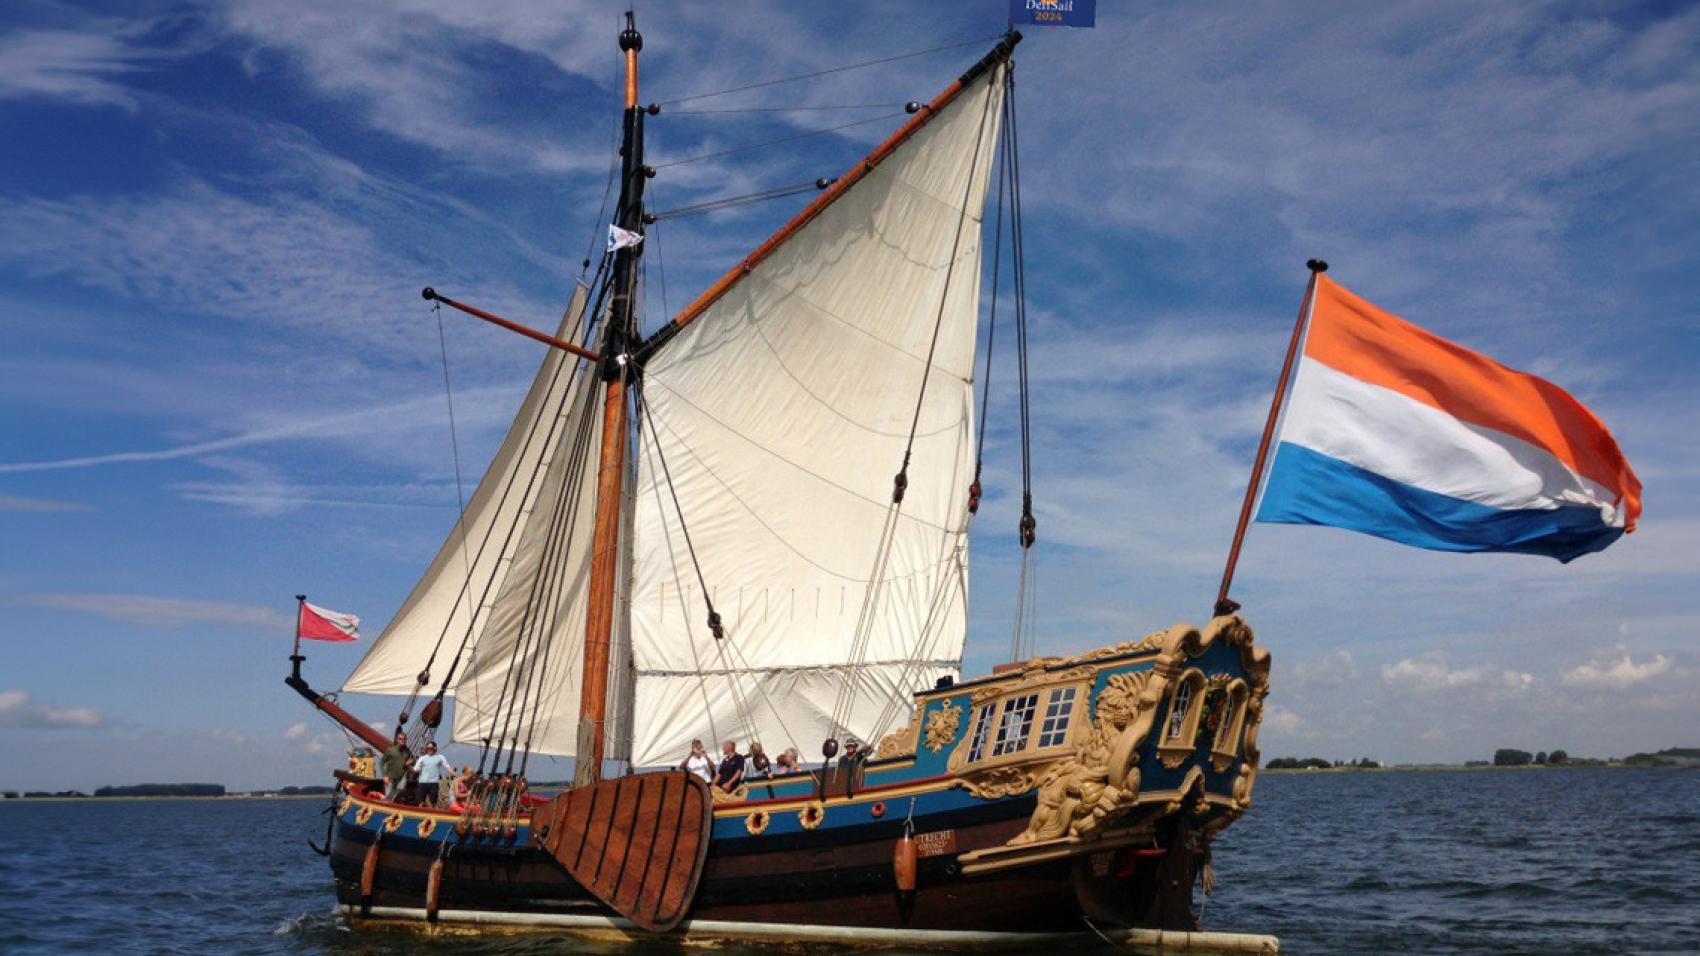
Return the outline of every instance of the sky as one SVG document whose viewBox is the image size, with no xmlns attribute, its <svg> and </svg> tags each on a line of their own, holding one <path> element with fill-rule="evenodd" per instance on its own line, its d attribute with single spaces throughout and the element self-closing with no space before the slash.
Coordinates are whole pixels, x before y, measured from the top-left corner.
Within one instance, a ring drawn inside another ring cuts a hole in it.
<svg viewBox="0 0 1700 956">
<path fill-rule="evenodd" d="M 1700 744 L 1700 610 L 1700 228 L 1700 5 L 1426 2 L 1100 4 L 1097 30 L 1033 29 L 1017 53 L 1030 295 L 1040 651 L 1069 654 L 1207 617 L 1310 256 L 1350 289 L 1430 330 L 1565 386 L 1609 424 L 1646 487 L 1640 531 L 1568 566 L 1533 556 L 1430 553 L 1335 529 L 1253 525 L 1233 591 L 1275 663 L 1262 740 L 1264 754 L 1454 763 L 1510 747 L 1596 756 Z M 344 737 L 283 686 L 296 592 L 382 630 L 453 523 L 458 495 L 436 322 L 417 292 L 425 284 L 533 326 L 554 325 L 596 231 L 620 107 L 619 4 L 548 0 L 62 4 L 21 0 L 0 15 L 0 642 L 0 789 L 58 789 L 157 781 L 211 781 L 241 789 L 327 782 Z M 694 104 L 781 111 L 657 116 L 647 127 L 655 209 L 837 175 L 983 53 L 1003 26 L 1003 3 L 663 3 L 644 0 L 643 101 L 660 101 L 934 47 L 946 50 Z M 1011 351 L 994 368 L 986 504 L 974 529 L 968 674 L 1008 657 L 1015 594 L 1018 473 Z M 460 466 L 470 487 L 498 443 L 540 358 L 536 344 L 458 316 L 445 319 Z M 664 224 L 644 322 L 653 329 L 810 198 L 806 195 Z M 308 679 L 334 688 L 357 661 L 358 646 L 310 647 Z M 793 143 L 666 167 L 667 162 L 855 122 Z M 348 698 L 357 715 L 391 722 L 390 701 Z"/>
</svg>

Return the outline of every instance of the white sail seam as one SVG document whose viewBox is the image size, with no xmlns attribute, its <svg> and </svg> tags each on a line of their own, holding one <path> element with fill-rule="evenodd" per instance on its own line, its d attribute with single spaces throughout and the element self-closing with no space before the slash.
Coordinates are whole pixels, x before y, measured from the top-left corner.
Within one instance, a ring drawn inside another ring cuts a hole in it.
<svg viewBox="0 0 1700 956">
<path fill-rule="evenodd" d="M 743 320 L 748 325 L 773 357 L 776 364 L 785 375 L 793 381 L 802 392 L 825 408 L 835 416 L 848 424 L 873 434 L 891 438 L 906 438 L 908 433 L 899 431 L 888 431 L 870 426 L 851 418 L 812 390 L 804 380 L 790 369 L 763 330 L 746 315 Z M 959 414 L 956 421 L 949 422 L 929 431 L 917 431 L 916 438 L 929 438 L 959 428 L 961 423 Z M 972 384 L 971 380 L 964 379 L 963 384 Z M 822 314 L 831 315 L 823 310 Z"/>
<path fill-rule="evenodd" d="M 750 674 L 792 673 L 843 671 L 847 668 L 842 662 L 824 664 L 792 665 L 769 665 L 719 669 L 691 670 L 637 668 L 635 672 L 642 677 L 721 677 Z M 947 659 L 928 660 L 904 658 L 864 662 L 863 667 L 911 667 L 918 664 L 948 669 L 958 669 L 960 661 Z"/>
<path fill-rule="evenodd" d="M 857 492 L 818 473 L 767 447 L 691 401 L 683 393 L 668 386 L 665 381 L 655 378 L 653 373 L 646 373 L 646 382 L 658 384 L 671 395 L 729 433 L 741 439 L 752 447 L 833 488 L 883 511 L 887 504 Z M 736 498 L 736 494 L 679 436 L 677 431 L 665 420 L 662 425 L 691 457 Z M 900 517 L 940 532 L 955 533 L 955 529 L 911 515 L 900 513 Z M 827 571 L 846 580 L 861 580 L 853 576 Z M 740 497 L 739 503 L 755 514 Z"/>
</svg>

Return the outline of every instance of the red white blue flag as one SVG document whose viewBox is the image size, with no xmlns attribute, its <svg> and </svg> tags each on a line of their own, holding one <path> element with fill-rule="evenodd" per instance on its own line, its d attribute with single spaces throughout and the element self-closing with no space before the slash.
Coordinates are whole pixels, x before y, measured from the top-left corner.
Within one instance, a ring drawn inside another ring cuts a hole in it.
<svg viewBox="0 0 1700 956">
<path fill-rule="evenodd" d="M 1257 512 L 1257 521 L 1337 526 L 1424 548 L 1465 552 L 1496 551 L 1543 554 L 1564 562 L 1603 549 L 1634 528 L 1641 510 L 1641 485 L 1609 431 L 1591 411 L 1560 387 L 1443 339 L 1365 301 L 1319 274 L 1301 357 L 1276 436 L 1276 449 Z"/>
</svg>

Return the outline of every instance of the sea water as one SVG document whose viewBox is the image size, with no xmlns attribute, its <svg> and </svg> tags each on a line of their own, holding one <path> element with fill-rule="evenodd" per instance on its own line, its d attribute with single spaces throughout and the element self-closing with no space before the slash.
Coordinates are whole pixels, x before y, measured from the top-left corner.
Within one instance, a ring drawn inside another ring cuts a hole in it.
<svg viewBox="0 0 1700 956">
<path fill-rule="evenodd" d="M 1700 953 L 1700 774 L 1693 770 L 1574 769 L 1266 774 L 1257 782 L 1255 805 L 1215 846 L 1216 890 L 1204 907 L 1208 929 L 1278 935 L 1285 952 L 1303 954 L 1450 953 Z M 547 935 L 428 939 L 411 933 L 350 931 L 334 913 L 328 866 L 306 843 L 323 838 L 327 800 L 236 800 L 0 802 L 0 952 L 342 954 L 441 953 L 482 954 L 679 952 L 671 946 L 589 945 Z M 729 946 L 722 953 L 763 952 Z"/>
</svg>

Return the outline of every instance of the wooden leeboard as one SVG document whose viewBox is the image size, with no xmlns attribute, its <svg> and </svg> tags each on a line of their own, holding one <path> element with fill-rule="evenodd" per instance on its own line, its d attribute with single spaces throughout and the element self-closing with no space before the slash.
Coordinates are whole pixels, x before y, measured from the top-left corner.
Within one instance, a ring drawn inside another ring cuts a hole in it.
<svg viewBox="0 0 1700 956">
<path fill-rule="evenodd" d="M 563 792 L 535 814 L 532 832 L 548 827 L 541 844 L 585 889 L 632 922 L 650 931 L 668 931 L 683 919 L 692 903 L 708 847 L 712 822 L 711 795 L 705 782 L 682 770 L 620 777 Z"/>
</svg>

